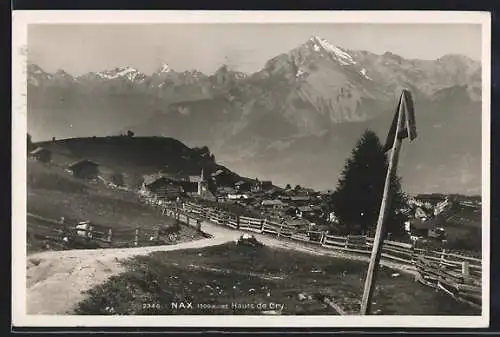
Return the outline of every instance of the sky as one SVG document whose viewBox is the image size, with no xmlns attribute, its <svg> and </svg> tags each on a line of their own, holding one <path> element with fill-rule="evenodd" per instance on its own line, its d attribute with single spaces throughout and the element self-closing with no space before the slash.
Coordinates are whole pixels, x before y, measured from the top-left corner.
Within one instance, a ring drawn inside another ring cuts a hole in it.
<svg viewBox="0 0 500 337">
<path fill-rule="evenodd" d="M 251 73 L 262 68 L 267 60 L 298 46 L 314 35 L 324 38 L 334 45 L 353 50 L 365 50 L 379 54 L 389 51 L 406 58 L 435 59 L 447 54 L 462 54 L 476 60 L 481 60 L 481 26 L 469 24 L 287 24 L 195 24 L 172 24 L 44 24 L 30 25 L 28 29 L 28 61 L 40 65 L 45 71 L 52 72 L 62 69 L 75 76 L 92 71 L 100 71 L 120 66 L 132 66 L 149 75 L 165 63 L 175 70 L 180 71 L 196 69 L 210 75 L 225 63 L 233 69 Z"/>
</svg>

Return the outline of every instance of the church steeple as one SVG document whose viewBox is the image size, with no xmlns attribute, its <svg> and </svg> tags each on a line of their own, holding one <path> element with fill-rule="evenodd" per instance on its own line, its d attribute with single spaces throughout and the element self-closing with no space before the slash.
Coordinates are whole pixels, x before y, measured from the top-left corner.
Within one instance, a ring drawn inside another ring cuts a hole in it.
<svg viewBox="0 0 500 337">
<path fill-rule="evenodd" d="M 200 177 L 198 181 L 198 195 L 201 195 L 204 188 L 205 181 L 204 174 L 204 170 L 202 167 Z"/>
</svg>

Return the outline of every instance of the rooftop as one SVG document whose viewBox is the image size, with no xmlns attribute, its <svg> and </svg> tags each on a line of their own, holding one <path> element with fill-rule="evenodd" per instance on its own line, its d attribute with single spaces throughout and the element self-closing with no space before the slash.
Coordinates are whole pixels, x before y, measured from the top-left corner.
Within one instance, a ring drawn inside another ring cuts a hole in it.
<svg viewBox="0 0 500 337">
<path fill-rule="evenodd" d="M 48 153 L 49 152 L 51 151 L 47 149 L 42 147 L 37 147 L 37 148 L 31 151 L 30 153 L 32 154 L 36 154 L 44 152 Z"/>
<path fill-rule="evenodd" d="M 86 159 L 82 159 L 82 160 L 77 161 L 69 165 L 69 168 L 72 169 L 78 168 L 84 166 L 99 166 L 99 164 L 90 160 Z"/>
<path fill-rule="evenodd" d="M 287 205 L 280 200 L 263 200 L 261 204 L 264 206 L 268 206 L 281 205 Z"/>
</svg>

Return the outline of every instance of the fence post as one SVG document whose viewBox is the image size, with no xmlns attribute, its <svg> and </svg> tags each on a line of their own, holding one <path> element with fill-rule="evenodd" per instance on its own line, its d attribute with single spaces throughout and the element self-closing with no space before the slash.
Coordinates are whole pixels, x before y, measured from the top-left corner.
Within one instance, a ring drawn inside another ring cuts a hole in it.
<svg viewBox="0 0 500 337">
<path fill-rule="evenodd" d="M 470 275 L 469 268 L 469 262 L 467 261 L 463 261 L 462 264 L 462 276 L 468 277 Z"/>
<path fill-rule="evenodd" d="M 137 246 L 138 246 L 139 236 L 139 229 L 140 228 L 136 227 L 135 232 L 134 241 L 134 245 Z"/>
<path fill-rule="evenodd" d="M 261 219 L 261 224 L 260 231 L 263 232 L 264 228 L 264 219 Z"/>
<path fill-rule="evenodd" d="M 109 228 L 108 231 L 107 241 L 111 243 L 112 239 L 112 228 Z"/>
<path fill-rule="evenodd" d="M 277 236 L 279 239 L 281 231 L 283 226 L 281 224 L 280 227 L 278 231 L 277 232 Z"/>
<path fill-rule="evenodd" d="M 196 229 L 197 231 L 201 231 L 201 221 L 200 219 L 196 219 Z"/>
<path fill-rule="evenodd" d="M 344 244 L 346 250 L 348 248 L 349 240 L 349 236 L 348 234 L 345 238 L 345 246 Z"/>
<path fill-rule="evenodd" d="M 326 236 L 325 232 L 322 232 L 321 235 L 320 240 L 320 244 L 323 245 L 324 243 L 325 238 Z"/>
<path fill-rule="evenodd" d="M 444 247 L 443 246 L 441 253 L 440 260 L 441 258 L 440 264 L 442 265 L 444 263 L 445 257 L 445 251 L 446 251 Z"/>
<path fill-rule="evenodd" d="M 410 250 L 411 258 L 411 263 L 414 264 L 415 264 L 416 260 L 415 259 L 415 247 L 416 243 L 415 240 L 411 240 L 411 246 Z"/>
<path fill-rule="evenodd" d="M 61 235 L 66 235 L 66 234 L 65 218 L 64 217 L 60 217 L 59 223 L 60 225 L 60 232 L 63 234 Z"/>
</svg>

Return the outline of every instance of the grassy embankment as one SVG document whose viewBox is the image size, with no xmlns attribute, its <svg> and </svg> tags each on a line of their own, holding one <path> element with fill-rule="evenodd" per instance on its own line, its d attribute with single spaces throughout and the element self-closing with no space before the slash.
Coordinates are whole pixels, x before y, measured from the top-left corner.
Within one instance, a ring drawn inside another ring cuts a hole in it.
<svg viewBox="0 0 500 337">
<path fill-rule="evenodd" d="M 106 232 L 109 227 L 113 229 L 112 244 L 94 240 L 86 240 L 78 237 L 67 245 L 62 240 L 63 235 L 56 232 L 56 225 L 28 217 L 27 230 L 27 248 L 29 253 L 44 250 L 59 250 L 63 249 L 121 247 L 132 246 L 136 226 L 140 229 L 142 246 L 155 228 L 171 228 L 174 224 L 173 219 L 163 216 L 156 210 L 142 203 L 137 195 L 132 191 L 113 189 L 101 183 L 90 183 L 73 177 L 62 168 L 56 165 L 47 165 L 28 160 L 27 212 L 50 219 L 59 219 L 63 216 L 67 224 L 72 226 L 81 221 L 90 221 L 97 231 Z M 193 228 L 181 225 L 177 230 L 177 238 L 175 243 L 204 237 Z M 174 243 L 165 239 L 164 244 Z"/>
<path fill-rule="evenodd" d="M 275 249 L 268 247 L 254 248 L 229 244 L 201 249 L 154 253 L 149 256 L 134 258 L 125 262 L 127 271 L 90 290 L 87 299 L 79 304 L 77 314 L 177 315 L 216 314 L 258 314 L 277 308 L 270 303 L 284 304 L 284 308 L 280 313 L 286 315 L 335 315 L 339 313 L 324 302 L 325 296 L 337 304 L 348 314 L 356 314 L 359 310 L 359 302 L 362 292 L 367 265 L 361 262 Z M 373 311 L 378 314 L 417 315 L 479 315 L 477 311 L 442 294 L 415 282 L 412 276 L 398 273 L 384 266 L 380 271 L 374 298 Z M 172 303 L 191 302 L 193 309 L 172 308 Z M 257 307 L 259 303 L 267 305 L 266 309 Z"/>
</svg>

